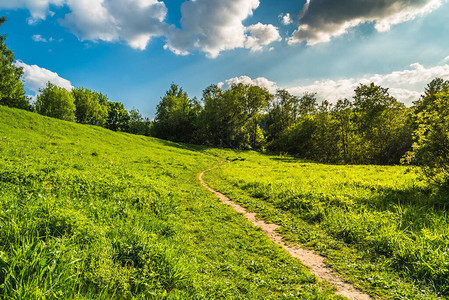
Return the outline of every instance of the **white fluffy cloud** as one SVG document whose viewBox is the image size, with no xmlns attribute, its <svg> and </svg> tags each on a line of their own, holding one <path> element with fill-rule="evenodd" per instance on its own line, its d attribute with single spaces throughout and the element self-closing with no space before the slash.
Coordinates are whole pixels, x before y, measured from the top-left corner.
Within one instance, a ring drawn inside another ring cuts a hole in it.
<svg viewBox="0 0 449 300">
<path fill-rule="evenodd" d="M 260 4 L 259 0 L 198 0 L 184 2 L 181 8 L 182 14 L 181 29 L 171 27 L 171 31 L 168 36 L 165 48 L 170 50 L 175 53 L 185 55 L 194 50 L 198 50 L 206 53 L 208 57 L 214 58 L 218 56 L 222 51 L 245 47 L 255 51 L 262 49 L 262 47 L 280 39 L 279 33 L 276 27 L 269 25 L 258 24 L 247 27 L 243 26 L 243 21 L 253 14 L 253 12 Z"/>
<path fill-rule="evenodd" d="M 301 96 L 307 92 L 316 93 L 319 100 L 327 100 L 332 103 L 336 103 L 337 100 L 346 98 L 351 99 L 354 94 L 354 89 L 360 84 L 370 84 L 371 82 L 389 89 L 389 93 L 401 102 L 408 106 L 412 105 L 412 102 L 418 100 L 428 83 L 438 76 L 444 79 L 449 78 L 449 65 L 445 64 L 427 68 L 418 63 L 410 64 L 410 69 L 393 72 L 388 74 L 381 74 L 367 75 L 360 79 L 350 78 L 335 80 L 327 79 L 329 80 L 316 81 L 310 84 L 298 84 L 287 86 L 278 86 L 278 84 L 263 77 L 253 79 L 247 76 L 243 76 L 232 78 L 218 84 L 222 88 L 228 88 L 233 84 L 241 83 L 260 86 L 268 89 L 271 93 L 275 93 L 277 89 L 281 88 L 287 90 L 294 95 Z"/>
<path fill-rule="evenodd" d="M 259 6 L 259 0 L 230 0 L 226 1 L 218 0 L 197 0 L 184 2 L 181 7 L 182 17 L 181 21 L 182 29 L 172 29 L 172 33 L 168 37 L 167 44 L 167 48 L 176 53 L 186 54 L 191 50 L 197 49 L 206 53 L 209 57 L 214 58 L 218 56 L 221 51 L 243 47 L 246 40 L 245 27 L 242 23 L 245 19 L 252 15 L 254 10 Z"/>
<path fill-rule="evenodd" d="M 374 23 L 375 29 L 380 32 L 389 31 L 391 26 L 415 19 L 418 16 L 424 15 L 429 13 L 441 6 L 443 0 L 395 0 L 373 1 L 345 0 L 340 1 L 330 0 L 308 0 L 300 14 L 300 25 L 289 40 L 290 44 L 298 43 L 304 41 L 309 45 L 330 41 L 332 37 L 343 35 L 350 29 L 363 23 Z"/>
<path fill-rule="evenodd" d="M 11 9 L 24 8 L 30 10 L 31 18 L 29 19 L 29 23 L 33 23 L 40 20 L 45 20 L 48 14 L 51 14 L 50 9 L 50 5 L 62 6 L 66 0 L 0 0 L 0 9 Z"/>
<path fill-rule="evenodd" d="M 53 14 L 50 10 L 50 5 L 62 6 L 67 5 L 70 11 L 60 23 L 66 27 L 81 40 L 91 40 L 95 41 L 99 40 L 113 42 L 124 40 L 133 48 L 144 50 L 153 36 L 160 36 L 166 34 L 168 27 L 164 22 L 168 10 L 162 1 L 154 0 L 42 0 L 0 0 L 0 9 L 14 9 L 23 8 L 29 10 L 31 15 L 31 23 Z"/>
<path fill-rule="evenodd" d="M 221 88 L 227 89 L 228 88 L 234 84 L 237 84 L 242 83 L 242 84 L 258 86 L 264 88 L 265 88 L 271 93 L 275 93 L 277 89 L 277 87 L 276 83 L 267 79 L 263 77 L 258 77 L 260 78 L 253 79 L 247 76 L 239 76 L 241 77 L 237 77 L 229 79 L 224 82 L 221 82 L 217 85 Z"/>
<path fill-rule="evenodd" d="M 48 82 L 50 82 L 55 85 L 69 90 L 73 88 L 71 82 L 61 77 L 56 73 L 44 68 L 42 68 L 36 65 L 29 65 L 21 61 L 17 61 L 14 63 L 18 66 L 23 68 L 24 73 L 23 77 L 24 83 L 26 88 L 36 94 L 39 94 L 39 90 L 45 88 Z"/>
<path fill-rule="evenodd" d="M 281 41 L 282 39 L 279 33 L 278 28 L 270 24 L 266 25 L 260 23 L 256 23 L 258 24 L 248 26 L 245 31 L 250 33 L 245 43 L 245 47 L 251 49 L 252 52 L 259 51 L 263 50 L 263 46 L 266 46 L 272 43 L 277 41 Z"/>
<path fill-rule="evenodd" d="M 167 42 L 164 48 L 168 49 L 178 55 L 187 55 L 191 51 L 195 50 L 203 52 L 213 59 L 223 51 L 238 48 L 249 48 L 252 52 L 259 51 L 276 41 L 282 40 L 276 27 L 259 23 L 245 27 L 242 22 L 252 15 L 254 10 L 259 7 L 260 0 L 192 0 L 184 2 L 181 7 L 182 17 L 181 22 L 182 28 L 178 28 L 165 22 L 167 14 L 167 8 L 162 0 L 14 0 L 0 0 L 0 8 L 10 9 L 25 8 L 29 10 L 33 20 L 44 19 L 47 15 L 51 14 L 50 5 L 66 6 L 70 11 L 60 20 L 60 24 L 67 28 L 81 40 L 115 42 L 124 41 L 131 47 L 135 49 L 144 50 L 152 38 L 156 36 L 166 36 Z M 46 40 L 37 34 L 33 39 L 40 42 Z"/>
<path fill-rule="evenodd" d="M 289 25 L 293 23 L 293 21 L 291 15 L 288 13 L 284 14 L 286 15 L 280 15 L 281 23 L 284 25 Z"/>
<path fill-rule="evenodd" d="M 164 22 L 167 14 L 167 8 L 163 2 L 155 0 L 130 0 L 126 1 L 118 0 L 67 0 L 67 4 L 70 8 L 71 12 L 65 16 L 61 23 L 69 29 L 82 40 L 99 40 L 111 42 L 122 40 L 126 41 L 132 48 L 137 49 L 144 50 L 152 37 L 163 35 L 168 27 Z"/>
<path fill-rule="evenodd" d="M 436 77 L 449 78 L 449 65 L 446 64 L 427 68 L 418 63 L 411 64 L 409 69 L 400 71 L 396 71 L 389 74 L 378 74 L 365 76 L 361 79 L 350 78 L 337 80 L 329 80 L 317 81 L 311 84 L 286 87 L 292 94 L 301 95 L 306 92 L 316 92 L 319 99 L 325 99 L 334 103 L 339 99 L 348 98 L 352 98 L 354 89 L 360 84 L 368 84 L 372 82 L 378 85 L 389 88 L 389 93 L 400 101 L 407 105 L 411 105 L 413 101 L 418 100 L 424 89 L 429 82 Z"/>
</svg>

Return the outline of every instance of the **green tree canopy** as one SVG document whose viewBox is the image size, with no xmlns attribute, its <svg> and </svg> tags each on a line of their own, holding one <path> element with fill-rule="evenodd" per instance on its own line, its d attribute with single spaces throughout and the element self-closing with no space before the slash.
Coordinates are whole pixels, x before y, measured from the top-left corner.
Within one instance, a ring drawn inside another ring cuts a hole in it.
<svg viewBox="0 0 449 300">
<path fill-rule="evenodd" d="M 106 104 L 105 106 L 104 96 L 99 93 L 83 88 L 77 88 L 72 90 L 72 93 L 74 97 L 76 109 L 75 115 L 77 123 L 96 125 L 100 126 L 104 126 L 106 122 L 108 115 L 108 108 Z"/>
<path fill-rule="evenodd" d="M 212 85 L 203 91 L 203 98 L 204 108 L 201 117 L 201 129 L 203 142 L 209 145 L 236 148 L 258 148 L 261 144 L 261 130 L 258 124 L 258 121 L 262 111 L 268 106 L 273 96 L 265 89 L 255 86 L 241 84 L 231 85 L 230 89 L 224 91 L 215 85 Z"/>
<path fill-rule="evenodd" d="M 48 82 L 46 88 L 40 91 L 42 93 L 37 97 L 36 106 L 36 111 L 40 114 L 47 116 L 69 121 L 75 121 L 75 112 L 76 108 L 74 102 L 75 100 L 72 93 L 61 87 L 56 86 L 49 82 Z"/>
<path fill-rule="evenodd" d="M 335 130 L 334 134 L 338 137 L 338 147 L 340 155 L 340 161 L 347 163 L 353 163 L 358 160 L 356 159 L 355 146 L 355 129 L 354 131 L 355 125 L 353 121 L 354 119 L 353 103 L 347 99 L 339 99 L 332 109 L 332 115 L 335 121 Z"/>
<path fill-rule="evenodd" d="M 415 113 L 418 113 L 428 108 L 430 108 L 438 97 L 436 96 L 440 93 L 445 91 L 449 91 L 449 82 L 448 80 L 444 80 L 441 78 L 435 78 L 426 87 L 424 95 L 422 95 L 420 99 L 414 103 L 415 109 Z"/>
<path fill-rule="evenodd" d="M 299 104 L 300 98 L 292 95 L 286 90 L 277 90 L 273 100 L 270 104 L 268 112 L 265 119 L 267 124 L 268 134 L 268 140 L 271 141 L 277 139 L 282 133 L 285 130 L 294 124 L 297 120 L 299 116 Z"/>
<path fill-rule="evenodd" d="M 161 100 L 157 107 L 156 115 L 153 125 L 153 132 L 156 137 L 168 140 L 184 142 L 191 141 L 194 133 L 199 112 L 201 108 L 196 99 L 190 99 L 185 91 L 176 84 L 171 84 L 169 89 Z"/>
<path fill-rule="evenodd" d="M 114 131 L 126 131 L 128 130 L 129 120 L 130 119 L 128 111 L 127 111 L 122 103 L 118 102 L 111 102 L 107 101 L 106 104 L 108 111 L 108 115 L 105 126 L 107 128 Z"/>
<path fill-rule="evenodd" d="M 417 114 L 417 118 L 420 126 L 414 131 L 415 142 L 413 145 L 413 150 L 409 152 L 407 158 L 408 162 L 415 163 L 421 165 L 425 175 L 436 183 L 448 185 L 449 181 L 449 90 L 434 94 L 433 105 L 428 106 Z"/>
<path fill-rule="evenodd" d="M 31 105 L 26 97 L 21 77 L 23 74 L 23 70 L 14 64 L 15 57 L 13 52 L 9 49 L 5 43 L 6 35 L 0 35 L 0 105 L 2 105 L 24 109 L 31 110 Z M 6 17 L 0 17 L 0 26 L 6 21 Z"/>
<path fill-rule="evenodd" d="M 202 143 L 213 146 L 230 146 L 229 140 L 227 140 L 229 128 L 232 122 L 232 117 L 236 113 L 231 112 L 232 106 L 224 97 L 222 89 L 215 85 L 211 85 L 203 90 L 202 102 L 204 107 L 200 115 L 200 139 Z"/>
<path fill-rule="evenodd" d="M 129 118 L 128 132 L 133 134 L 146 135 L 148 136 L 150 133 L 151 125 L 151 121 L 147 118 L 143 118 L 138 109 L 134 108 L 129 111 L 129 115 L 130 119 Z"/>
<path fill-rule="evenodd" d="M 361 84 L 355 89 L 354 104 L 356 122 L 358 132 L 361 138 L 359 145 L 362 148 L 358 150 L 365 159 L 362 163 L 370 163 L 385 164 L 394 163 L 390 160 L 392 152 L 398 152 L 398 147 L 402 149 L 411 146 L 399 143 L 397 140 L 402 138 L 397 134 L 404 132 L 402 130 L 406 123 L 407 111 L 404 105 L 400 103 L 393 97 L 389 95 L 388 89 L 372 83 L 368 85 Z M 395 157 L 395 161 L 397 164 L 400 158 Z M 396 142 L 398 146 L 392 147 Z"/>
<path fill-rule="evenodd" d="M 316 95 L 315 93 L 307 93 L 307 92 L 299 99 L 298 110 L 300 116 L 304 116 L 308 115 L 313 114 L 317 111 L 317 106 L 318 106 L 317 102 Z"/>
</svg>

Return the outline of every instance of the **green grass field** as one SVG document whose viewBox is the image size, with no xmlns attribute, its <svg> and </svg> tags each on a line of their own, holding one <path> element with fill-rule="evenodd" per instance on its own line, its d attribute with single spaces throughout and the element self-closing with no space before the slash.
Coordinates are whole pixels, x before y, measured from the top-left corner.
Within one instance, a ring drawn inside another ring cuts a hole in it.
<svg viewBox="0 0 449 300">
<path fill-rule="evenodd" d="M 300 262 L 290 257 L 232 209 L 222 204 L 197 181 L 198 174 L 203 170 L 218 163 L 220 159 L 191 150 L 186 146 L 145 137 L 112 132 L 98 127 L 81 125 L 44 117 L 36 114 L 0 106 L 0 299 L 305 299 L 335 299 L 334 289 L 316 280 Z"/>
<path fill-rule="evenodd" d="M 345 278 L 372 295 L 390 299 L 432 299 L 449 296 L 449 228 L 447 212 L 448 194 L 433 188 L 420 178 L 416 168 L 401 166 L 344 166 L 313 163 L 287 157 L 263 155 L 255 152 L 230 152 L 211 149 L 210 152 L 226 156 L 232 161 L 206 174 L 205 178 L 213 187 L 267 220 L 281 225 L 285 239 L 316 250 L 327 257 L 327 261 Z"/>
<path fill-rule="evenodd" d="M 344 166 L 319 164 L 287 157 L 183 145 L 145 137 L 113 132 L 98 127 L 75 124 L 0 106 L 0 299 L 324 299 L 335 299 L 334 289 L 316 280 L 299 261 L 290 257 L 232 209 L 222 204 L 198 182 L 198 174 L 224 158 L 232 161 L 206 173 L 204 178 L 214 187 L 266 220 L 281 225 L 285 240 L 316 250 L 327 257 L 328 263 L 347 280 L 372 295 L 385 299 L 435 299 L 449 297 L 449 230 L 447 213 L 448 195 L 428 185 L 413 167 L 393 166 Z"/>
</svg>

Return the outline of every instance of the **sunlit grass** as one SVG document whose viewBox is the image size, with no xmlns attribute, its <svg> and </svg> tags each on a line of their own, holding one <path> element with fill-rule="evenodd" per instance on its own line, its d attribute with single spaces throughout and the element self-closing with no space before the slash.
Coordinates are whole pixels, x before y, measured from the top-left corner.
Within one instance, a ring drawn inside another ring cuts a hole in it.
<svg viewBox="0 0 449 300">
<path fill-rule="evenodd" d="M 0 107 L 0 299 L 272 299 L 317 299 L 334 298 L 333 290 L 320 283 L 296 260 L 290 257 L 232 209 L 219 203 L 217 199 L 199 184 L 197 177 L 201 171 L 219 162 L 218 158 L 190 150 L 185 146 L 145 137 L 116 133 L 101 128 L 65 122 L 14 109 Z"/>
<path fill-rule="evenodd" d="M 447 212 L 448 198 L 444 191 L 439 191 L 422 180 L 415 168 L 400 166 L 345 166 L 320 164 L 287 157 L 264 155 L 252 152 L 237 152 L 221 151 L 221 155 L 228 157 L 232 162 L 208 173 L 205 178 L 212 186 L 229 195 L 232 199 L 258 213 L 267 220 L 282 225 L 282 231 L 286 239 L 317 250 L 328 258 L 328 262 L 357 285 L 380 296 L 395 298 L 424 299 L 449 295 L 449 230 Z M 212 148 L 209 152 L 220 153 L 220 151 Z"/>
</svg>

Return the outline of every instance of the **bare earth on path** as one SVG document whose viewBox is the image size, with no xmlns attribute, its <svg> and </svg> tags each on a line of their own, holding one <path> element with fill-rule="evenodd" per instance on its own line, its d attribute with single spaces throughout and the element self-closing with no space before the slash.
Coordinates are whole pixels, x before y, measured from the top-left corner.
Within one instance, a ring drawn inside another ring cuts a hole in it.
<svg viewBox="0 0 449 300">
<path fill-rule="evenodd" d="M 275 224 L 269 224 L 261 220 L 257 220 L 256 213 L 248 213 L 245 208 L 235 203 L 223 194 L 212 189 L 203 179 L 204 173 L 212 169 L 204 170 L 199 176 L 199 179 L 202 185 L 210 191 L 225 204 L 229 205 L 235 210 L 240 213 L 252 223 L 263 231 L 269 238 L 282 247 L 292 256 L 301 260 L 304 265 L 308 266 L 312 274 L 314 274 L 319 280 L 323 280 L 328 282 L 337 288 L 336 294 L 343 296 L 349 299 L 358 300 L 373 299 L 372 297 L 356 289 L 351 285 L 345 282 L 334 273 L 330 268 L 325 265 L 323 257 L 314 253 L 313 251 L 289 246 L 283 240 L 281 235 L 276 231 L 281 227 Z M 220 165 L 224 162 L 222 161 Z"/>
</svg>

